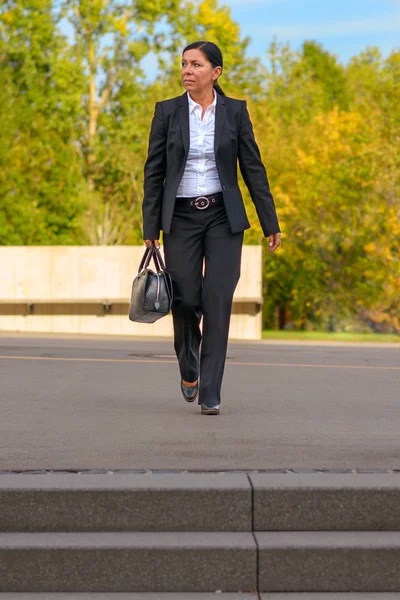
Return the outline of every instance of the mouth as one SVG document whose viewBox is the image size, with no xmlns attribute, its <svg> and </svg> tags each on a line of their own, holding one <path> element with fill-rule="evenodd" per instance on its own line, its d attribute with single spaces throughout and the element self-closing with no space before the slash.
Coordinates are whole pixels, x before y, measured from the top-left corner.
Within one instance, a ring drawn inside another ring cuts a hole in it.
<svg viewBox="0 0 400 600">
<path fill-rule="evenodd" d="M 185 78 L 184 83 L 195 83 L 193 82 L 195 81 L 186 79 Z"/>
</svg>

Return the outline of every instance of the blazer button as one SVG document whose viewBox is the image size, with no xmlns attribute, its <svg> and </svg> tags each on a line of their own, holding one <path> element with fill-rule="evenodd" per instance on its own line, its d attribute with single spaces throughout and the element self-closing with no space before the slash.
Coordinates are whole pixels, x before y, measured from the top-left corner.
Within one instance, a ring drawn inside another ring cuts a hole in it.
<svg viewBox="0 0 400 600">
<path fill-rule="evenodd" d="M 222 190 L 225 190 L 226 188 L 224 184 L 222 187 Z"/>
</svg>

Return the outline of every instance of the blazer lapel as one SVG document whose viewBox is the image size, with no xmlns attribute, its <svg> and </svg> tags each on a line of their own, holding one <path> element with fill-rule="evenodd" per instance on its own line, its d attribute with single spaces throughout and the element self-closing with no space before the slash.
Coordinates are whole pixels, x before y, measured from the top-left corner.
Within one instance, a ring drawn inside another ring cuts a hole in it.
<svg viewBox="0 0 400 600">
<path fill-rule="evenodd" d="M 216 113 L 215 120 L 215 126 L 214 149 L 215 156 L 216 156 L 225 119 L 226 112 L 224 96 L 217 93 Z"/>
<path fill-rule="evenodd" d="M 187 156 L 189 151 L 190 136 L 189 129 L 189 109 L 188 104 L 187 93 L 186 92 L 180 97 L 179 104 L 179 116 L 182 136 L 185 152 L 185 156 Z"/>
</svg>

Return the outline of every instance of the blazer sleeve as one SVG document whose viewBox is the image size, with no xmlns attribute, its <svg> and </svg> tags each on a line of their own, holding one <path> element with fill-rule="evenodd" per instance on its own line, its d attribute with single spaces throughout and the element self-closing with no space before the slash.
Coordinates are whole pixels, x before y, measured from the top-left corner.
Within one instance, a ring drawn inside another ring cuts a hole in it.
<svg viewBox="0 0 400 600">
<path fill-rule="evenodd" d="M 166 170 L 166 130 L 161 105 L 158 101 L 155 106 L 155 111 L 152 122 L 149 136 L 148 153 L 144 168 L 144 197 L 142 206 L 143 224 L 143 239 L 158 239 L 160 235 L 161 223 L 161 214 L 163 186 Z"/>
<path fill-rule="evenodd" d="M 270 189 L 266 170 L 262 162 L 260 152 L 255 139 L 252 125 L 247 108 L 246 101 L 242 101 L 241 119 L 239 132 L 238 149 L 239 166 L 244 180 L 256 209 L 264 235 L 267 237 L 271 234 L 280 232 L 279 224 L 274 202 Z"/>
</svg>

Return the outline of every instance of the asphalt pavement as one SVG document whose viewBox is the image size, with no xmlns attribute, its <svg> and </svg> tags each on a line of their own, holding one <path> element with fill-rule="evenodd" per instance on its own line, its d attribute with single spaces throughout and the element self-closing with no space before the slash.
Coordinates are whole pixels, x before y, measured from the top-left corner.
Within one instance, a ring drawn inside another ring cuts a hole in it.
<svg viewBox="0 0 400 600">
<path fill-rule="evenodd" d="M 229 344 L 220 416 L 203 416 L 198 405 L 185 403 L 179 389 L 179 374 L 171 339 L 12 333 L 0 333 L 0 470 L 50 469 L 186 469 L 190 470 L 273 469 L 400 469 L 400 346 L 392 344 L 357 344 L 282 342 L 233 342 Z"/>
</svg>

